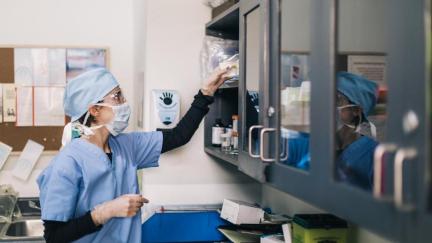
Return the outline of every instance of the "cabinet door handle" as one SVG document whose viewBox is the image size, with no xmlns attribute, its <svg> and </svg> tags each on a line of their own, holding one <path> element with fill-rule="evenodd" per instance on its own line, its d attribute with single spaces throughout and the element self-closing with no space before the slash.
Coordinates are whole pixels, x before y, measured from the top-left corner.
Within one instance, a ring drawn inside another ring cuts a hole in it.
<svg viewBox="0 0 432 243">
<path fill-rule="evenodd" d="M 288 155 L 289 148 L 288 147 L 288 140 L 290 139 L 286 138 L 282 138 L 283 142 L 283 149 L 281 154 L 280 155 L 281 159 L 280 157 L 280 162 L 285 161 L 287 160 L 289 156 Z"/>
<path fill-rule="evenodd" d="M 383 161 L 383 157 L 386 153 L 390 153 L 396 151 L 397 147 L 395 144 L 381 144 L 375 149 L 374 156 L 374 186 L 373 191 L 374 197 L 378 199 L 382 199 L 382 177 Z"/>
<path fill-rule="evenodd" d="M 402 210 L 409 210 L 413 208 L 410 205 L 404 204 L 403 195 L 403 166 L 406 160 L 414 159 L 417 155 L 417 150 L 413 148 L 402 148 L 397 151 L 395 157 L 394 183 L 394 200 L 396 207 Z"/>
<path fill-rule="evenodd" d="M 274 162 L 277 160 L 274 158 L 265 158 L 264 153 L 264 134 L 268 132 L 273 132 L 277 130 L 274 128 L 265 128 L 261 130 L 260 139 L 260 157 L 263 162 Z"/>
<path fill-rule="evenodd" d="M 259 129 L 264 127 L 261 125 L 254 125 L 249 128 L 249 133 L 248 144 L 248 148 L 249 156 L 253 158 L 260 158 L 260 155 L 258 154 L 253 154 L 252 149 L 252 133 L 254 129 Z"/>
</svg>

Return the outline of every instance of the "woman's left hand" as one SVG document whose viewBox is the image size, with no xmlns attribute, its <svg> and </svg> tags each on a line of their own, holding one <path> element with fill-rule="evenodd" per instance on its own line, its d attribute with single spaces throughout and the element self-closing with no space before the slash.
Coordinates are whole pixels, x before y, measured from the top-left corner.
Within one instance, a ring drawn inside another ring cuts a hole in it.
<svg viewBox="0 0 432 243">
<path fill-rule="evenodd" d="M 229 68 L 222 70 L 223 69 L 218 69 L 212 73 L 205 83 L 201 89 L 201 91 L 204 95 L 209 96 L 213 96 L 216 91 L 224 82 L 230 78 L 230 77 L 226 75 L 230 70 L 230 68 Z"/>
</svg>

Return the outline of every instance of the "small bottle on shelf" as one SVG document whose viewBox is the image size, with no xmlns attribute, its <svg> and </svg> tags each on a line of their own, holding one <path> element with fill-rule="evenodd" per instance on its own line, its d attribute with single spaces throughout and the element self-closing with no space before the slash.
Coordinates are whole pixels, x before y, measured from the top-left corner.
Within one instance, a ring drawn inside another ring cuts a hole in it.
<svg viewBox="0 0 432 243">
<path fill-rule="evenodd" d="M 233 127 L 232 124 L 230 124 L 226 127 L 225 132 L 227 133 L 231 136 L 233 131 Z"/>
<path fill-rule="evenodd" d="M 219 147 L 221 147 L 221 142 L 222 144 L 221 138 L 221 134 L 223 134 L 225 129 L 223 125 L 222 120 L 219 118 L 215 120 L 215 122 L 212 127 L 212 146 Z"/>
<path fill-rule="evenodd" d="M 238 119 L 240 118 L 236 114 L 232 116 L 233 124 L 232 137 L 231 141 L 232 145 L 232 149 L 231 154 L 238 154 Z"/>
<path fill-rule="evenodd" d="M 223 133 L 222 135 L 221 133 L 221 151 L 227 153 L 229 153 L 231 150 L 231 134 L 227 133 Z"/>
</svg>

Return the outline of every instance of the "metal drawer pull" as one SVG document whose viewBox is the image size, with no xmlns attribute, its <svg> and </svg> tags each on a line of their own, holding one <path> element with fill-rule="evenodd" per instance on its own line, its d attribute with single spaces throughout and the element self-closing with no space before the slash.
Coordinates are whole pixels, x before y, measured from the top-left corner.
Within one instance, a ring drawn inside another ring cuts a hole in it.
<svg viewBox="0 0 432 243">
<path fill-rule="evenodd" d="M 417 150 L 413 148 L 407 148 L 405 149 L 399 149 L 396 153 L 395 157 L 394 186 L 395 191 L 394 194 L 394 199 L 396 207 L 403 210 L 408 210 L 412 208 L 408 205 L 404 205 L 403 196 L 403 166 L 406 160 L 410 160 L 415 158 L 417 155 Z"/>
<path fill-rule="evenodd" d="M 383 157 L 386 153 L 390 153 L 396 151 L 397 147 L 396 145 L 392 144 L 381 144 L 375 149 L 374 156 L 374 178 L 373 193 L 374 197 L 378 199 L 382 199 L 382 175 L 383 161 Z"/>
<path fill-rule="evenodd" d="M 249 156 L 253 158 L 260 158 L 260 155 L 258 154 L 253 154 L 252 151 L 252 133 L 254 129 L 259 129 L 264 127 L 261 125 L 254 125 L 255 126 L 251 126 L 249 129 L 248 147 Z"/>
<path fill-rule="evenodd" d="M 274 128 L 265 128 L 261 130 L 260 140 L 260 157 L 263 162 L 274 162 L 277 160 L 274 158 L 265 158 L 264 155 L 264 144 L 263 140 L 264 134 L 268 132 L 273 132 L 277 130 Z"/>
<path fill-rule="evenodd" d="M 283 149 L 281 154 L 280 155 L 281 159 L 280 157 L 280 162 L 285 161 L 288 159 L 288 150 L 289 152 L 288 144 L 288 140 L 290 139 L 286 138 L 282 138 L 284 142 L 283 143 Z"/>
</svg>

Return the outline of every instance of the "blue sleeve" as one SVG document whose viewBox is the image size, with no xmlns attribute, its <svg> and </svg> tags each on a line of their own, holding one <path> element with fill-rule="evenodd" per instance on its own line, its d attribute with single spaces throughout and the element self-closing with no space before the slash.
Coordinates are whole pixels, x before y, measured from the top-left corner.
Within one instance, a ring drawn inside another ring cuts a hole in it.
<svg viewBox="0 0 432 243">
<path fill-rule="evenodd" d="M 163 140 L 162 132 L 135 132 L 130 134 L 132 135 L 134 149 L 133 150 L 135 158 L 134 160 L 135 166 L 139 169 L 151 167 L 156 167 L 160 164 L 158 162 L 161 152 Z"/>
<path fill-rule="evenodd" d="M 77 165 L 73 159 L 65 156 L 55 158 L 51 163 L 53 163 L 44 170 L 37 180 L 40 191 L 40 200 L 42 212 L 42 219 L 47 220 L 60 221 L 65 222 L 74 217 L 79 191 L 79 187 L 81 179 L 81 172 Z"/>
</svg>

